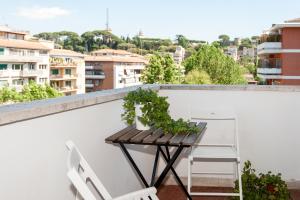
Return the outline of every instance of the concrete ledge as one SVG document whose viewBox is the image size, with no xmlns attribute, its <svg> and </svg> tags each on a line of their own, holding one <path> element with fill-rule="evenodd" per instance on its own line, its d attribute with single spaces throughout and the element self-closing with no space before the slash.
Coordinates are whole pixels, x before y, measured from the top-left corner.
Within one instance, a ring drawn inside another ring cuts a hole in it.
<svg viewBox="0 0 300 200">
<path fill-rule="evenodd" d="M 164 84 L 165 85 L 160 85 L 160 89 L 165 90 L 213 90 L 232 91 L 264 91 L 293 92 L 300 92 L 300 86 L 286 86 L 266 85 L 194 85 L 182 84 L 178 85 Z"/>
<path fill-rule="evenodd" d="M 20 103 L 8 105 L 0 106 L 0 126 L 21 121 L 26 120 L 58 113 L 67 111 L 75 109 L 79 109 L 85 107 L 112 101 L 121 99 L 129 92 L 135 90 L 140 87 L 147 89 L 159 90 L 159 85 L 145 85 L 141 86 L 137 86 L 119 89 L 109 90 L 102 91 L 84 94 L 71 96 L 67 96 L 53 99 L 42 100 L 25 103 Z"/>
<path fill-rule="evenodd" d="M 233 91 L 263 91 L 286 92 L 300 92 L 300 86 L 267 86 L 245 85 L 176 85 L 167 84 L 163 85 L 150 85 L 136 86 L 125 88 L 120 89 L 108 90 L 85 94 L 44 100 L 30 102 L 28 103 L 22 103 L 7 105 L 0 106 L 0 126 L 7 124 L 14 123 L 19 121 L 31 119 L 57 113 L 64 112 L 75 109 L 79 109 L 85 107 L 121 99 L 130 91 L 136 90 L 139 87 L 152 89 L 157 90 L 161 89 L 164 90 L 210 90 Z"/>
</svg>

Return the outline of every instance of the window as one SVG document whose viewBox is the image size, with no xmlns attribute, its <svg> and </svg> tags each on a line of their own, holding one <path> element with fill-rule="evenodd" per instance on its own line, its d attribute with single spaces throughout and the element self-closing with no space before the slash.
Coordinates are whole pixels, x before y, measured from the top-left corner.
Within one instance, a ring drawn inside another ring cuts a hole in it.
<svg viewBox="0 0 300 200">
<path fill-rule="evenodd" d="M 65 74 L 67 75 L 71 75 L 71 69 L 65 69 Z"/>
<path fill-rule="evenodd" d="M 35 70 L 35 64 L 31 63 L 29 65 L 29 70 Z"/>
<path fill-rule="evenodd" d="M 7 64 L 0 64 L 0 70 L 7 70 Z"/>
<path fill-rule="evenodd" d="M 13 64 L 12 67 L 13 70 L 23 70 L 23 64 Z"/>
<path fill-rule="evenodd" d="M 98 86 L 100 85 L 100 80 L 95 80 L 95 85 Z"/>
<path fill-rule="evenodd" d="M 6 80 L 0 80 L 0 87 L 7 86 L 8 86 L 8 81 Z"/>
<path fill-rule="evenodd" d="M 47 50 L 40 50 L 39 53 L 40 56 L 47 56 L 48 52 Z"/>
<path fill-rule="evenodd" d="M 87 81 L 86 79 L 86 84 L 93 84 L 93 81 L 89 79 Z"/>
<path fill-rule="evenodd" d="M 47 80 L 49 79 L 45 78 L 39 78 L 39 82 L 42 83 L 47 83 Z"/>
<path fill-rule="evenodd" d="M 0 55 L 4 55 L 4 48 L 0 48 Z"/>
<path fill-rule="evenodd" d="M 28 56 L 34 56 L 35 52 L 34 54 L 34 50 L 28 50 L 27 52 Z"/>
<path fill-rule="evenodd" d="M 39 65 L 39 69 L 47 69 L 47 65 Z"/>
<path fill-rule="evenodd" d="M 51 69 L 51 74 L 54 75 L 58 75 L 59 74 L 59 70 L 57 69 Z"/>
<path fill-rule="evenodd" d="M 67 87 L 71 87 L 72 83 L 71 81 L 65 81 L 65 86 Z"/>
<path fill-rule="evenodd" d="M 12 79 L 12 84 L 15 85 L 23 85 L 23 80 L 21 79 L 14 79 L 13 81 Z"/>
</svg>

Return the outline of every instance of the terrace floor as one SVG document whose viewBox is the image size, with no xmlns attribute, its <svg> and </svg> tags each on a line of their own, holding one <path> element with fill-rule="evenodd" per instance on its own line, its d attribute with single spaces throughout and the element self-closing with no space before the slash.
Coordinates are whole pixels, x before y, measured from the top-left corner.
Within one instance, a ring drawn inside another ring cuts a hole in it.
<svg viewBox="0 0 300 200">
<path fill-rule="evenodd" d="M 187 199 L 180 187 L 175 185 L 168 185 L 166 186 L 162 186 L 158 191 L 158 196 L 160 200 L 185 200 Z M 231 192 L 232 190 L 231 188 L 209 187 L 196 187 L 192 188 L 192 191 L 210 192 L 214 191 L 217 192 Z M 193 200 L 228 200 L 231 198 L 227 197 L 201 197 L 197 196 L 199 197 L 193 197 Z M 300 190 L 290 190 L 291 194 L 293 200 L 297 200 L 300 199 Z"/>
</svg>

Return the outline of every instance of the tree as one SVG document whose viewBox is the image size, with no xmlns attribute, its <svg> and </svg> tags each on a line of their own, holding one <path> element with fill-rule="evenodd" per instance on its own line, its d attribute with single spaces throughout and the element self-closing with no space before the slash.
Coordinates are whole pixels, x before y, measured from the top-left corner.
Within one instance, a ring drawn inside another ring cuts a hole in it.
<svg viewBox="0 0 300 200">
<path fill-rule="evenodd" d="M 152 84 L 157 83 L 172 83 L 179 79 L 180 75 L 180 72 L 178 68 L 174 62 L 172 57 L 168 54 L 164 55 L 155 54 L 151 56 L 149 63 L 144 70 L 142 75 L 142 79 L 144 83 Z"/>
<path fill-rule="evenodd" d="M 178 45 L 182 46 L 184 48 L 188 48 L 190 46 L 190 42 L 189 41 L 185 36 L 181 35 L 176 35 L 176 40 Z"/>
<path fill-rule="evenodd" d="M 212 82 L 209 76 L 205 71 L 201 70 L 193 70 L 191 71 L 185 76 L 184 83 L 189 84 L 211 84 Z"/>
<path fill-rule="evenodd" d="M 224 54 L 220 49 L 213 46 L 207 45 L 203 45 L 198 51 L 184 61 L 183 66 L 184 64 L 186 74 L 192 70 L 205 71 L 210 77 L 213 84 L 242 84 L 246 82 L 242 75 L 240 67 L 232 58 Z"/>
<path fill-rule="evenodd" d="M 231 45 L 230 44 L 230 37 L 227 35 L 223 34 L 218 37 L 220 41 L 221 46 L 224 47 Z"/>
<path fill-rule="evenodd" d="M 24 86 L 21 92 L 17 92 L 14 88 L 5 87 L 0 89 L 0 103 L 15 102 L 26 102 L 36 100 L 51 98 L 62 96 L 62 94 L 55 89 L 48 85 L 40 85 L 36 83 L 32 80 L 30 83 Z"/>
</svg>

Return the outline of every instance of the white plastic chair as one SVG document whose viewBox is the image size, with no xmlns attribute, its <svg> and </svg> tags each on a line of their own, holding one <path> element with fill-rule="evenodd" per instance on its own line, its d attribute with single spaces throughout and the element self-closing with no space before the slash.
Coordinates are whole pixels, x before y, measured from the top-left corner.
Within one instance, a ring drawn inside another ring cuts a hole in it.
<svg viewBox="0 0 300 200">
<path fill-rule="evenodd" d="M 239 196 L 241 200 L 243 199 L 242 192 L 241 174 L 241 170 L 239 152 L 238 127 L 238 120 L 236 116 L 233 111 L 222 109 L 224 110 L 217 110 L 213 111 L 209 110 L 199 110 L 191 109 L 191 121 L 206 121 L 208 131 L 205 133 L 208 134 L 210 125 L 214 120 L 214 123 L 226 120 L 227 121 L 232 121 L 234 125 L 233 129 L 233 137 L 230 143 L 224 143 L 224 141 L 219 141 L 224 139 L 227 136 L 221 137 L 218 135 L 214 136 L 217 142 L 212 144 L 208 142 L 201 142 L 202 138 L 201 137 L 200 142 L 193 147 L 190 154 L 188 158 L 188 191 L 190 195 L 195 196 Z M 191 192 L 192 182 L 192 174 L 200 174 L 229 175 L 234 175 L 238 178 L 239 188 L 239 193 L 228 193 L 206 192 Z M 192 168 L 193 162 L 197 161 L 206 162 L 231 162 L 235 164 L 234 168 L 236 168 L 235 173 L 217 172 L 193 172 Z"/>
<path fill-rule="evenodd" d="M 155 187 L 148 188 L 127 194 L 116 198 L 112 198 L 111 196 L 97 177 L 96 175 L 83 157 L 78 150 L 72 141 L 67 141 L 66 145 L 69 151 L 67 163 L 68 169 L 67 175 L 70 180 L 75 187 L 77 191 L 76 200 L 82 199 L 87 200 L 96 200 L 95 196 L 86 183 L 91 182 L 97 192 L 98 191 L 100 195 L 103 200 L 150 200 L 149 196 L 153 200 L 158 200 L 156 193 L 157 191 Z"/>
</svg>

